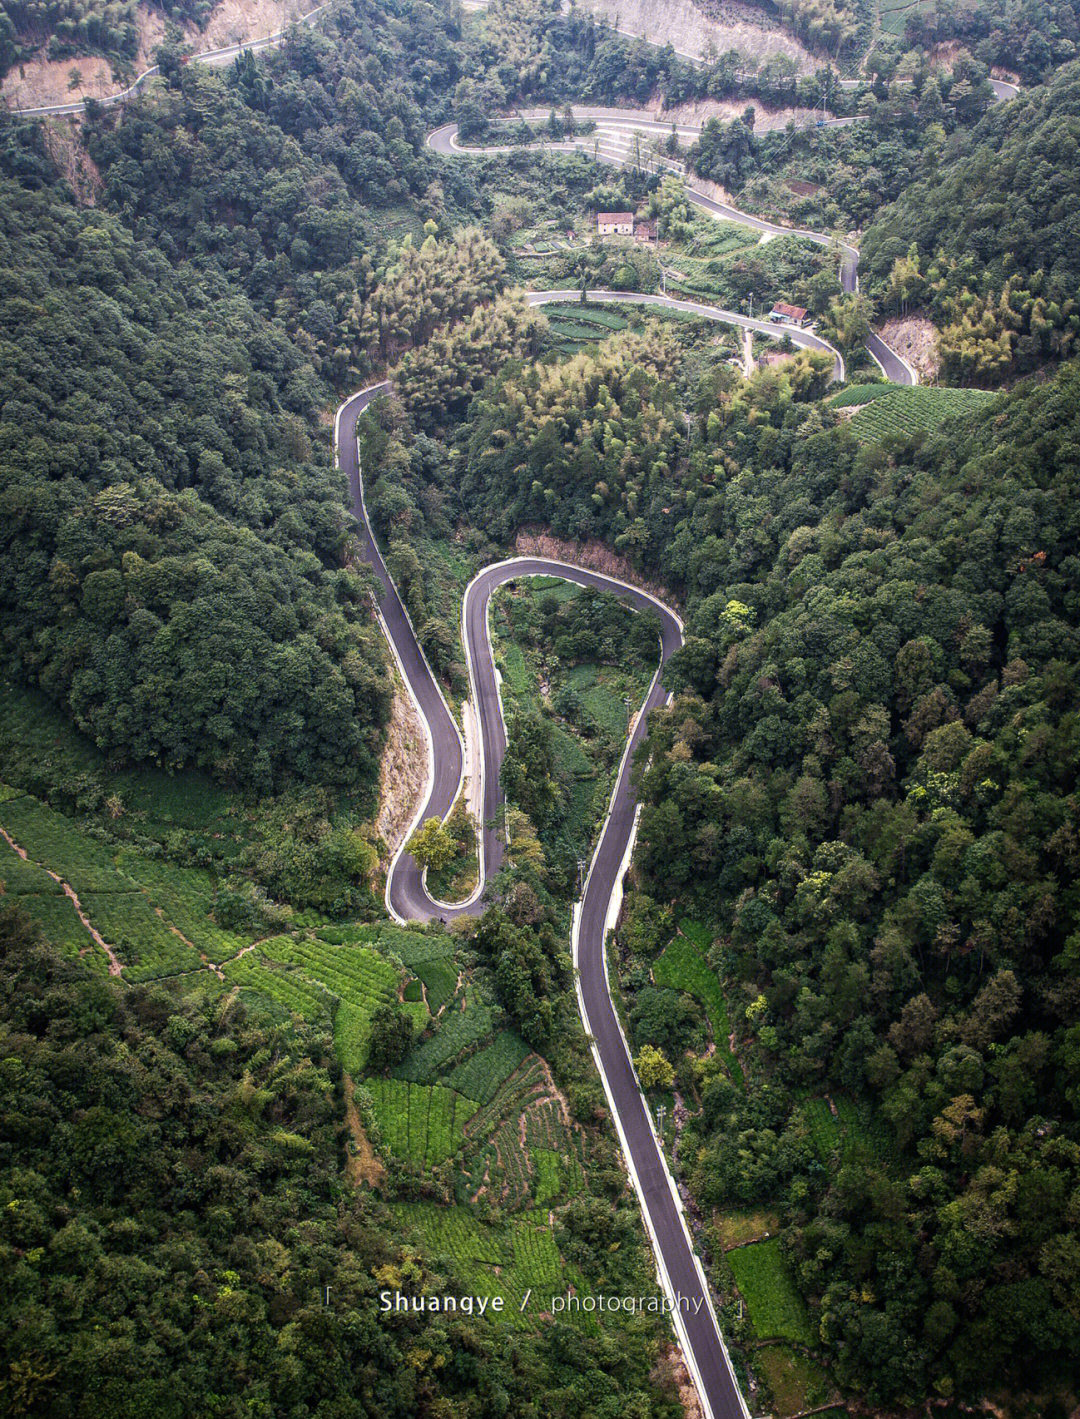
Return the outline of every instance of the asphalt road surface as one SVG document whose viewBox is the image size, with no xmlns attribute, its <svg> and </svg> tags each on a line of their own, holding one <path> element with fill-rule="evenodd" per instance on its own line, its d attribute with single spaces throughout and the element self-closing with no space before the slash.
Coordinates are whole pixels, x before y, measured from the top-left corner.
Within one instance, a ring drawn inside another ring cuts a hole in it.
<svg viewBox="0 0 1080 1419">
<path fill-rule="evenodd" d="M 230 62 L 244 51 L 258 52 L 279 43 L 288 30 L 284 29 L 260 38 L 191 55 L 189 62 L 220 66 Z M 84 111 L 86 99 L 73 102 L 15 109 L 24 117 L 76 115 Z M 137 92 L 148 80 L 159 73 L 159 66 L 153 65 L 138 76 L 128 88 L 105 96 L 95 101 L 106 107 L 122 102 Z M 329 6 L 327 1 L 297 18 L 295 24 L 309 23 Z"/>
<path fill-rule="evenodd" d="M 847 242 L 837 242 L 831 234 L 786 226 L 755 216 L 719 200 L 689 181 L 683 165 L 667 158 L 652 158 L 635 148 L 635 134 L 650 139 L 671 134 L 671 125 L 631 111 L 574 106 L 574 117 L 591 120 L 596 125 L 594 133 L 574 140 L 539 144 L 545 151 L 586 152 L 597 160 L 621 167 L 630 161 L 655 161 L 684 177 L 689 202 L 708 215 L 742 225 L 765 236 L 797 236 L 824 246 L 838 245 L 841 286 L 848 293 L 858 290 L 858 248 Z M 888 380 L 909 386 L 918 382 L 914 369 L 878 336 L 871 333 L 865 346 Z M 456 124 L 445 125 L 429 134 L 427 144 L 433 151 L 446 156 L 481 156 L 515 151 L 515 144 L 470 148 L 458 144 Z M 779 339 L 786 334 L 799 345 L 831 351 L 837 362 L 837 378 L 844 379 L 843 361 L 837 352 L 820 337 L 800 338 L 808 333 L 756 321 L 751 327 Z M 717 319 L 746 326 L 746 318 L 694 301 L 698 313 L 714 315 Z M 683 124 L 677 130 L 681 140 L 694 139 L 701 128 Z M 522 117 L 544 117 L 538 112 L 526 111 Z M 644 298 L 671 305 L 668 298 Z M 843 125 L 855 120 L 835 120 Z"/>
<path fill-rule="evenodd" d="M 605 950 L 606 929 L 615 921 L 636 828 L 636 800 L 629 776 L 633 753 L 646 736 L 648 712 L 670 698 L 660 682 L 663 664 L 682 643 L 682 623 L 672 610 L 646 592 L 595 571 L 546 558 L 517 558 L 487 566 L 467 586 L 462 607 L 463 638 L 482 745 L 483 819 L 480 886 L 470 903 L 447 907 L 430 898 L 414 858 L 400 847 L 389 870 L 386 901 L 391 914 L 403 921 L 481 913 L 484 888 L 502 864 L 506 850 L 500 830 L 503 807 L 498 774 L 506 748 L 506 735 L 488 626 L 489 601 L 496 587 L 523 577 L 552 576 L 615 593 L 639 611 L 651 611 L 659 620 L 658 668 L 628 739 L 582 898 L 575 910 L 572 942 L 581 1012 L 656 1256 L 658 1270 L 682 1347 L 708 1419 L 748 1419 L 670 1172 L 655 1133 L 608 990 Z M 380 619 L 423 722 L 429 741 L 429 791 L 413 825 L 433 816 L 445 817 L 457 798 L 462 779 L 463 749 L 461 738 L 384 563 L 367 518 L 357 440 L 357 421 L 370 402 L 390 389 L 386 381 L 359 392 L 339 408 L 335 429 L 335 454 L 349 481 L 353 507 L 364 540 L 363 554 L 378 580 Z"/>
<path fill-rule="evenodd" d="M 702 302 L 666 296 L 600 289 L 589 289 L 587 298 L 594 303 L 656 306 L 674 311 L 680 311 L 755 332 L 776 340 L 789 337 L 793 343 L 807 349 L 833 356 L 835 379 L 845 379 L 845 368 L 842 356 L 833 346 L 812 331 L 778 326 L 767 321 L 755 319 Z M 580 298 L 580 290 L 571 288 L 551 291 L 528 291 L 527 301 L 532 307 L 563 302 L 577 302 Z"/>
</svg>

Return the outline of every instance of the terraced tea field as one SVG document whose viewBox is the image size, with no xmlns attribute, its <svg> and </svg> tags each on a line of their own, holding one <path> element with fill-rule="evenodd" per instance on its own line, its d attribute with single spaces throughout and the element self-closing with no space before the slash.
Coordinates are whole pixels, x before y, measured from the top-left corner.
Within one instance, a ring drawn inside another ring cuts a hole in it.
<svg viewBox="0 0 1080 1419">
<path fill-rule="evenodd" d="M 371 1015 L 380 1002 L 395 997 L 400 979 L 398 970 L 372 947 L 358 944 L 333 945 L 311 937 L 278 936 L 262 943 L 253 951 L 224 965 L 225 978 L 270 996 L 284 1006 L 312 1018 L 316 1012 L 326 1010 L 333 1023 L 335 1046 L 344 1068 L 354 1075 L 365 1067 Z"/>
<path fill-rule="evenodd" d="M 883 386 L 888 392 L 873 397 L 866 407 L 859 408 L 850 421 L 852 429 L 862 441 L 875 442 L 891 437 L 908 436 L 920 432 L 933 431 L 950 418 L 974 415 L 991 403 L 997 396 L 992 393 L 976 390 L 955 388 Z"/>
<path fill-rule="evenodd" d="M 183 868 L 131 848 L 117 848 L 92 836 L 75 822 L 29 795 L 9 790 L 0 806 L 0 824 L 30 859 L 25 864 L 3 843 L 0 872 L 9 892 L 20 894 L 30 915 L 63 947 L 79 954 L 93 967 L 108 965 L 70 900 L 62 895 L 62 888 L 47 875 L 51 871 L 72 889 L 84 914 L 123 965 L 123 979 L 134 982 L 201 970 L 205 960 L 221 961 L 240 950 L 252 937 L 222 930 L 212 919 L 214 884 L 211 875 L 198 869 Z"/>
<path fill-rule="evenodd" d="M 542 1214 L 530 1214 L 498 1227 L 485 1225 L 463 1208 L 448 1208 L 429 1202 L 402 1202 L 394 1205 L 399 1219 L 413 1232 L 427 1265 L 437 1274 L 446 1277 L 448 1292 L 504 1298 L 505 1308 L 501 1318 L 507 1325 L 533 1329 L 550 1306 L 552 1296 L 562 1294 L 572 1285 L 579 1292 L 585 1289 L 581 1274 L 561 1259 L 552 1232 Z M 598 1328 L 594 1317 L 571 1312 L 564 1318 L 590 1332 Z"/>
<path fill-rule="evenodd" d="M 479 998 L 475 986 L 469 986 L 462 997 L 454 1000 L 440 1019 L 437 1032 L 419 1043 L 393 1072 L 394 1077 L 420 1083 L 432 1083 L 455 1065 L 461 1056 L 492 1034 L 495 1021 L 495 1009 Z"/>
<path fill-rule="evenodd" d="M 489 1103 L 495 1096 L 503 1082 L 521 1065 L 530 1052 L 528 1046 L 511 1030 L 501 1030 L 491 1044 L 483 1047 L 453 1069 L 446 1078 L 450 1086 L 483 1104 Z"/>
<path fill-rule="evenodd" d="M 456 1152 L 462 1143 L 465 1124 L 478 1108 L 478 1104 L 453 1090 L 439 1085 L 421 1085 L 395 1079 L 372 1078 L 365 1081 L 363 1086 L 371 1096 L 373 1111 L 378 1119 L 384 1142 L 392 1152 L 424 1168 L 434 1167 Z"/>
</svg>

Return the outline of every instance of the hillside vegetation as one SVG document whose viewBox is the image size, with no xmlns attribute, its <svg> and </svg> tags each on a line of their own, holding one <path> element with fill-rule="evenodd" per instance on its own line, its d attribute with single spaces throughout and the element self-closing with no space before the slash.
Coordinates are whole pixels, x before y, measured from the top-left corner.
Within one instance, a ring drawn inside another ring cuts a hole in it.
<svg viewBox="0 0 1080 1419">
<path fill-rule="evenodd" d="M 554 367 L 509 374 L 472 408 L 464 493 L 488 527 L 547 515 L 555 527 L 595 528 L 647 572 L 686 589 L 687 641 L 665 673 L 676 703 L 654 719 L 642 782 L 639 885 L 626 925 L 633 1027 L 675 1059 L 700 1045 L 701 1012 L 646 977 L 672 930 L 665 902 L 689 903 L 714 924 L 709 966 L 727 983 L 736 1037 L 754 1060 L 746 1095 L 723 1054 L 678 1064 L 680 1088 L 700 1106 L 682 1143 L 692 1187 L 704 1208 L 779 1204 L 787 1225 L 786 1246 L 820 1346 L 842 1381 L 888 1403 L 927 1393 L 977 1394 L 988 1372 L 1010 1384 L 1062 1378 L 1077 1344 L 1075 1279 L 1062 1259 L 1077 1246 L 1072 1198 L 1080 1176 L 1080 1126 L 1076 1117 L 1075 802 L 1080 755 L 1075 711 L 1080 662 L 1080 537 L 1074 452 L 1080 397 L 1077 365 L 932 431 L 865 445 L 810 398 L 814 377 L 764 373 L 745 383 L 718 369 L 689 391 L 704 413 L 689 437 L 670 404 L 678 378 L 662 333 L 625 332 Z M 861 1100 L 884 1139 L 834 1174 L 820 1169 L 797 1095 L 804 1089 Z"/>
<path fill-rule="evenodd" d="M 1048 87 L 1036 89 L 1009 104 L 994 106 L 971 132 L 956 136 L 952 150 L 880 213 L 860 244 L 867 288 L 885 311 L 928 308 L 943 331 L 939 344 L 945 377 L 970 382 L 1017 375 L 1049 360 L 1075 355 L 1079 320 L 1080 248 L 1074 227 L 1080 180 L 1080 63 L 1063 66 Z"/>
</svg>

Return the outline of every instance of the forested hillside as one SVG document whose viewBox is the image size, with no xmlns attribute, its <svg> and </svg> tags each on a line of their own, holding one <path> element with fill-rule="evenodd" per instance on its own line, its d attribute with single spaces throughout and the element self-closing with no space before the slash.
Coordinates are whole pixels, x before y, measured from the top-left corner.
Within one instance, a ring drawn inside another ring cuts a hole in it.
<svg viewBox="0 0 1080 1419">
<path fill-rule="evenodd" d="M 648 344 L 626 335 L 551 370 L 509 376 L 472 410 L 466 492 L 486 526 L 548 516 L 555 527 L 588 528 L 688 595 L 687 642 L 666 671 L 677 701 L 654 722 L 643 785 L 639 893 L 631 905 L 625 945 L 646 975 L 673 927 L 668 902 L 715 922 L 711 966 L 726 983 L 738 1034 L 755 1065 L 748 1095 L 734 1083 L 720 1058 L 678 1065 L 679 1084 L 701 1107 L 681 1145 L 702 1207 L 773 1205 L 782 1209 L 797 1275 L 837 1374 L 880 1401 L 978 1392 L 986 1374 L 1029 1385 L 1064 1375 L 1078 1342 L 1075 1197 L 1080 1171 L 1077 1110 L 1075 835 L 1080 627 L 1076 460 L 1080 373 L 1073 365 L 939 434 L 863 447 L 808 397 L 814 386 L 768 373 L 745 385 L 721 372 L 697 390 L 703 416 L 690 443 L 672 408 L 674 366 L 657 333 Z M 888 1144 L 830 1176 L 817 1161 L 799 1099 L 805 1091 L 836 1091 L 871 1104 Z M 689 1048 L 697 1030 L 669 990 L 671 1018 L 651 1014 L 637 1042 Z"/>
<path fill-rule="evenodd" d="M 3 649 L 8 665 L 66 706 L 75 723 L 118 760 L 182 769 L 196 765 L 265 792 L 286 773 L 343 785 L 371 781 L 387 709 L 383 648 L 362 604 L 364 581 L 340 565 L 348 534 L 340 487 L 329 469 L 326 441 L 312 437 L 320 391 L 310 365 L 277 326 L 263 322 L 239 291 L 201 291 L 108 215 L 77 210 L 53 191 L 27 192 L 8 182 L 0 206 L 0 254 L 4 345 L 0 471 Z"/>
<path fill-rule="evenodd" d="M 1080 64 L 1062 67 L 1049 86 L 990 110 L 972 131 L 957 136 L 932 169 L 879 214 L 860 245 L 868 289 L 888 312 L 926 306 L 942 329 L 940 345 L 947 377 L 974 382 L 1025 372 L 1048 359 L 1073 355 L 1080 318 L 1077 294 L 1080 277 L 1080 248 L 1076 226 L 1080 131 Z"/>
<path fill-rule="evenodd" d="M 46 1415 L 671 1417 L 680 1411 L 668 1333 L 652 1316 L 577 1325 L 545 1314 L 495 1325 L 419 1314 L 381 1319 L 377 1292 L 651 1290 L 650 1261 L 577 1010 L 567 924 L 635 707 L 655 667 L 655 624 L 589 592 L 508 583 L 491 607 L 509 740 L 502 772 L 511 850 L 476 923 L 391 928 L 380 916 L 391 833 L 375 823 L 381 767 L 407 821 L 410 741 L 400 701 L 384 759 L 395 683 L 331 441 L 339 401 L 374 378 L 393 383 L 358 428 L 371 523 L 428 659 L 456 713 L 470 686 L 459 632 L 462 589 L 480 568 L 527 546 L 552 546 L 664 589 L 687 631 L 634 771 L 642 808 L 633 873 L 608 958 L 617 1006 L 676 1172 L 753 1412 L 793 1415 L 838 1397 L 893 1414 L 932 1403 L 949 1419 L 990 1403 L 1011 1419 L 1061 1419 L 1074 1405 L 1080 1334 L 1080 419 L 1077 0 L 917 6 L 875 45 L 861 94 L 729 53 L 704 66 L 623 38 L 559 0 L 495 0 L 483 16 L 412 0 L 350 0 L 270 53 L 215 70 L 184 63 L 170 42 L 161 79 L 131 101 L 52 128 L 0 113 L 0 898 L 0 1264 L 4 1277 L 0 1409 Z M 862 295 L 838 298 L 835 253 L 694 224 L 677 182 L 537 152 L 460 159 L 432 152 L 425 135 L 452 120 L 477 134 L 514 103 L 675 103 L 737 99 L 685 157 L 748 204 L 859 237 Z M 834 388 L 832 359 L 705 323 L 563 300 L 549 323 L 516 283 L 588 285 L 591 275 L 634 290 L 711 278 L 697 293 L 737 304 L 782 279 L 849 353 L 875 314 L 933 316 L 949 381 L 1005 390 Z M 653 213 L 686 269 L 661 275 L 656 244 L 582 245 L 568 230 L 621 203 Z M 777 10 L 808 44 L 853 53 L 872 21 L 862 4 L 786 0 Z M 44 7 L 70 41 L 125 51 L 130 11 Z M 755 108 L 825 100 L 857 124 L 760 132 Z M 1022 98 L 993 105 L 991 65 L 1020 70 Z M 480 866 L 469 826 L 451 842 L 467 890 Z"/>
<path fill-rule="evenodd" d="M 501 288 L 503 265 L 492 244 L 479 236 L 419 250 L 408 245 L 419 222 L 399 210 L 396 244 L 378 227 L 375 210 L 429 194 L 429 213 L 445 221 L 442 199 L 421 156 L 425 110 L 455 77 L 455 34 L 424 5 L 405 22 L 371 6 L 342 14 L 337 42 L 304 30 L 267 69 L 249 57 L 226 73 L 188 67 L 126 109 L 92 113 L 83 134 L 101 207 L 87 210 L 60 180 L 40 125 L 0 119 L 0 149 L 6 176 L 0 221 L 2 372 L 3 656 L 18 677 L 47 691 L 115 762 L 199 768 L 260 793 L 290 780 L 365 787 L 373 783 L 389 701 L 382 641 L 371 621 L 362 577 L 348 568 L 350 525 L 322 414 L 338 388 L 491 298 Z M 435 305 L 417 298 L 425 280 Z"/>
</svg>

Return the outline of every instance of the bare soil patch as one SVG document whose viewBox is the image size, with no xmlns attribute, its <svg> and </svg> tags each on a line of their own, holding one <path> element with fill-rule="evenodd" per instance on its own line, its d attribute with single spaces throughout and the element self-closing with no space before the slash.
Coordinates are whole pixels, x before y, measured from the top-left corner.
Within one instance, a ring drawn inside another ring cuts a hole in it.
<svg viewBox="0 0 1080 1419">
<path fill-rule="evenodd" d="M 670 42 L 676 50 L 700 58 L 705 58 L 710 48 L 719 55 L 734 49 L 748 58 L 764 60 L 784 55 L 794 60 L 803 72 L 812 73 L 816 64 L 812 55 L 799 41 L 776 25 L 771 25 L 759 8 L 741 3 L 737 0 L 708 0 L 706 14 L 689 0 L 578 0 L 579 7 L 606 17 L 613 25 L 617 22 L 622 32 L 641 36 L 661 44 Z"/>
<path fill-rule="evenodd" d="M 654 1369 L 654 1377 L 662 1384 L 671 1383 L 677 1391 L 686 1419 L 705 1419 L 696 1388 L 691 1378 L 679 1346 L 670 1342 L 658 1356 Z"/>
<path fill-rule="evenodd" d="M 162 12 L 141 6 L 137 12 L 138 48 L 136 58 L 128 65 L 100 56 L 86 56 L 52 62 L 42 55 L 11 71 L 0 85 L 0 101 L 10 108 L 31 107 L 79 101 L 88 98 L 102 99 L 126 87 L 135 77 L 153 64 L 153 53 L 164 37 L 165 23 Z M 190 24 L 182 30 L 193 52 L 210 50 L 265 37 L 311 10 L 319 0 L 221 0 L 202 32 Z M 71 84 L 76 75 L 80 82 Z"/>
<path fill-rule="evenodd" d="M 688 100 L 664 109 L 661 96 L 655 96 L 656 117 L 663 121 L 674 121 L 687 124 L 703 124 L 715 116 L 725 123 L 743 115 L 747 108 L 753 108 L 755 116 L 755 131 L 783 130 L 792 119 L 798 124 L 807 122 L 815 115 L 809 110 L 802 107 L 772 108 L 755 99 L 732 100 L 706 99 Z"/>
<path fill-rule="evenodd" d="M 43 124 L 43 135 L 46 148 L 61 174 L 66 178 L 80 207 L 95 207 L 102 184 L 100 173 L 90 156 L 78 140 L 76 127 L 70 119 L 46 119 Z"/>
<path fill-rule="evenodd" d="M 664 587 L 641 576 L 627 559 L 614 552 L 607 546 L 597 541 L 578 542 L 557 538 L 549 534 L 522 529 L 515 538 L 515 549 L 518 556 L 545 557 L 564 561 L 618 578 L 649 592 L 669 604 L 674 604 L 676 598 Z"/>
<path fill-rule="evenodd" d="M 421 723 L 413 702 L 402 686 L 395 669 L 395 690 L 386 744 L 380 769 L 380 807 L 375 826 L 386 844 L 388 856 L 392 856 L 407 833 L 420 802 L 427 780 L 427 747 Z"/>
<path fill-rule="evenodd" d="M 921 380 L 932 381 L 938 377 L 941 361 L 937 346 L 938 334 L 937 328 L 927 316 L 920 314 L 911 314 L 904 317 L 894 317 L 881 324 L 878 333 L 882 340 L 912 365 Z"/>
<path fill-rule="evenodd" d="M 344 1080 L 346 1107 L 346 1120 L 352 1146 L 347 1153 L 346 1174 L 356 1188 L 365 1182 L 374 1187 L 380 1186 L 385 1178 L 385 1170 L 364 1130 L 354 1099 L 355 1087 L 352 1077 L 346 1074 Z"/>
</svg>

